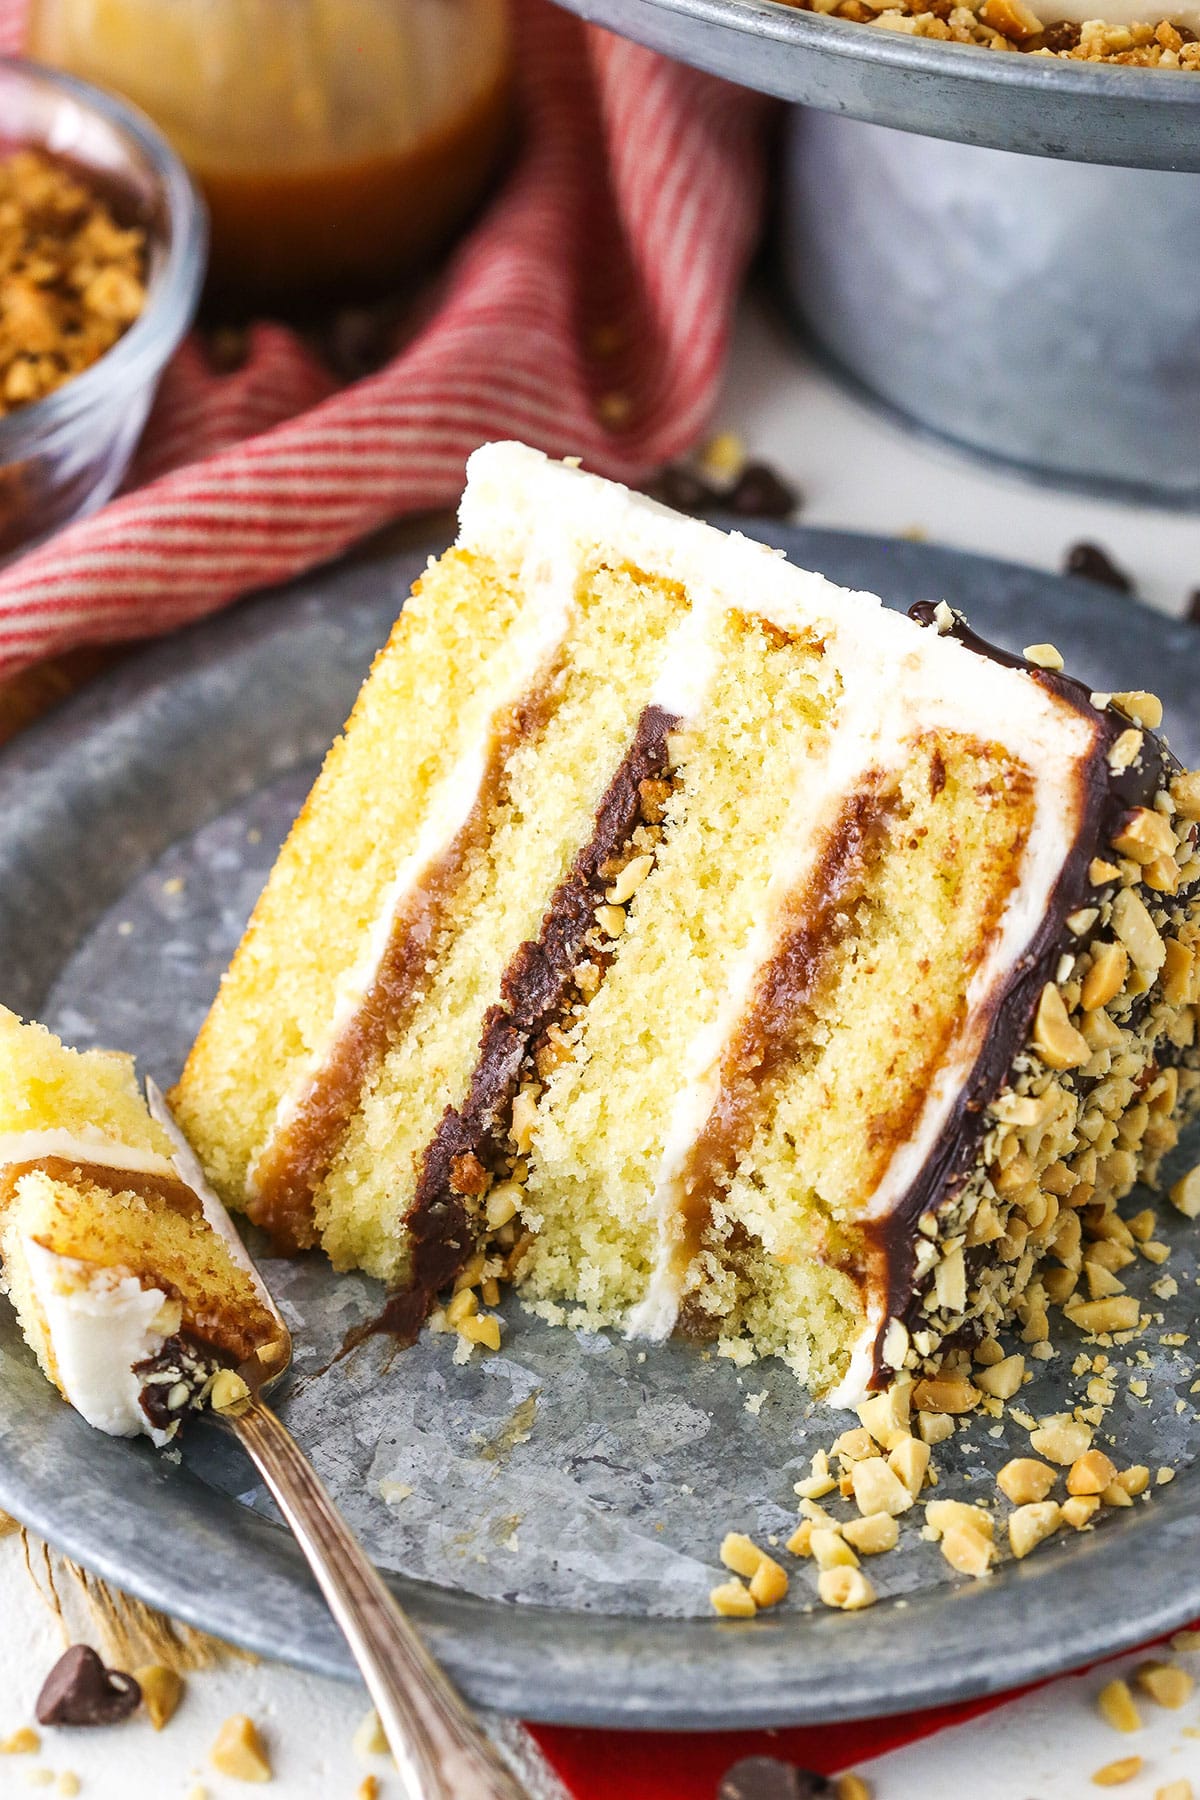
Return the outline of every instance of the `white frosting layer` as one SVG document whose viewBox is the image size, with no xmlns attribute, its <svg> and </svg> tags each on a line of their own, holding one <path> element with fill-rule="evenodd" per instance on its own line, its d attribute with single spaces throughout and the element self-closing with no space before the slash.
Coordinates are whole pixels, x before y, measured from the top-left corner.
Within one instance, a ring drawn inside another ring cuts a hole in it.
<svg viewBox="0 0 1200 1800">
<path fill-rule="evenodd" d="M 176 1173 L 171 1161 L 158 1153 L 120 1143 L 94 1130 L 72 1131 L 60 1128 L 0 1134 L 0 1169 L 53 1157 L 81 1164 L 89 1163 L 113 1170 L 171 1178 Z"/>
<path fill-rule="evenodd" d="M 934 728 L 997 741 L 1032 772 L 1034 787 L 1034 823 L 1000 928 L 968 992 L 967 1014 L 952 1053 L 939 1070 L 912 1136 L 896 1153 L 866 1208 L 866 1217 L 884 1218 L 900 1204 L 929 1155 L 983 1045 L 996 995 L 1038 928 L 1079 827 L 1080 767 L 1094 747 L 1097 728 L 1020 671 L 1004 667 L 885 608 L 878 597 L 839 589 L 822 577 L 793 567 L 771 548 L 676 515 L 654 502 L 512 444 L 496 444 L 474 453 L 461 511 L 461 542 L 513 562 L 524 557 L 551 517 L 558 537 L 571 539 L 581 568 L 605 554 L 684 585 L 696 612 L 676 681 L 680 712 L 695 714 L 707 679 L 689 680 L 688 669 L 704 668 L 706 635 L 720 611 L 741 607 L 791 632 L 809 632 L 826 644 L 826 668 L 840 675 L 845 699 L 826 742 L 823 767 L 808 756 L 796 771 L 792 806 L 760 926 L 730 970 L 717 1015 L 691 1045 L 656 1182 L 657 1257 L 646 1295 L 629 1320 L 631 1331 L 665 1337 L 676 1321 L 680 1296 L 676 1249 L 683 1172 L 717 1092 L 722 1051 L 749 1004 L 760 972 L 778 940 L 780 908 L 813 866 L 843 800 L 873 770 L 900 770 L 917 733 Z M 846 1404 L 859 1397 L 872 1368 L 875 1337 L 885 1323 L 886 1293 L 868 1296 L 868 1322 L 836 1398 Z"/>
<path fill-rule="evenodd" d="M 58 1255 L 29 1237 L 23 1243 L 36 1303 L 40 1307 L 63 1394 L 89 1424 L 111 1435 L 134 1436 L 144 1432 L 161 1446 L 169 1437 L 152 1426 L 138 1402 L 142 1384 L 133 1366 L 157 1354 L 167 1337 L 162 1314 L 168 1298 L 160 1288 L 144 1288 L 136 1278 Z"/>
</svg>

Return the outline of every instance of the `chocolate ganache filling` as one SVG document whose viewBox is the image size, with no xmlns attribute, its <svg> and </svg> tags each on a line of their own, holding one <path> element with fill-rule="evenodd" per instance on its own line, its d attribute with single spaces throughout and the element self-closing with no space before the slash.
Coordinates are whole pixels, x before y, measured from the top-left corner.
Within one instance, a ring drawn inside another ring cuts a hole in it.
<svg viewBox="0 0 1200 1800">
<path fill-rule="evenodd" d="M 220 1368 L 233 1366 L 234 1359 L 199 1337 L 187 1331 L 182 1331 L 165 1340 L 155 1355 L 133 1366 L 133 1373 L 142 1381 L 139 1402 L 153 1428 L 173 1435 L 185 1416 L 204 1409 L 212 1379 Z"/>
</svg>

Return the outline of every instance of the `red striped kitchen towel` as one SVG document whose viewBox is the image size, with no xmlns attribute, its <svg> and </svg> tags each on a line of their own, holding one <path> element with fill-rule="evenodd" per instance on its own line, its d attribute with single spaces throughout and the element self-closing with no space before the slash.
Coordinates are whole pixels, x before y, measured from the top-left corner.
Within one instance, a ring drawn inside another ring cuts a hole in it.
<svg viewBox="0 0 1200 1800">
<path fill-rule="evenodd" d="M 126 494 L 0 572 L 0 676 L 74 645 L 155 634 L 217 609 L 238 595 L 321 563 L 398 515 L 450 504 L 460 491 L 466 454 L 487 438 L 516 436 L 556 454 L 578 453 L 595 469 L 629 480 L 682 453 L 702 430 L 714 400 L 740 278 L 759 223 L 762 193 L 764 101 L 583 24 L 541 0 L 515 0 L 524 140 L 517 162 L 497 197 L 446 269 L 425 322 L 383 370 L 343 388 L 297 336 L 272 322 L 251 330 L 248 358 L 236 372 L 218 373 L 193 338 L 165 378 Z M 0 0 L 0 49 L 18 46 L 25 0 Z"/>
</svg>

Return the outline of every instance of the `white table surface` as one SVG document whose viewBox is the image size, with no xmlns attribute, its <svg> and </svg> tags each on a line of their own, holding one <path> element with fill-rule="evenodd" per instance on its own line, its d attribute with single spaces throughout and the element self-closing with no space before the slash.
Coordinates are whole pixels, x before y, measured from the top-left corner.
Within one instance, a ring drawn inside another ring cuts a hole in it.
<svg viewBox="0 0 1200 1800">
<path fill-rule="evenodd" d="M 744 306 L 716 428 L 735 430 L 750 448 L 796 481 L 804 494 L 803 522 L 883 533 L 909 533 L 1055 569 L 1070 542 L 1096 540 L 1133 576 L 1144 599 L 1177 613 L 1200 582 L 1200 521 L 1195 516 L 1120 506 L 1030 485 L 910 436 L 847 395 L 805 358 L 768 310 L 752 299 Z M 385 1761 L 360 1763 L 350 1741 L 367 1705 L 363 1691 L 277 1666 L 238 1663 L 190 1676 L 183 1708 L 161 1735 L 140 1719 L 110 1730 L 45 1732 L 38 1757 L 0 1757 L 0 1800 L 55 1789 L 30 1785 L 37 1770 L 75 1771 L 87 1800 L 182 1800 L 200 1783 L 210 1800 L 229 1800 L 252 1791 L 211 1771 L 207 1752 L 222 1721 L 232 1712 L 249 1712 L 270 1744 L 276 1779 L 268 1791 L 286 1800 L 352 1800 L 368 1769 L 380 1777 L 380 1800 L 399 1800 Z M 861 1765 L 880 1800 L 1081 1800 L 1102 1792 L 1089 1779 L 1098 1766 L 1131 1753 L 1142 1755 L 1146 1770 L 1118 1793 L 1132 1800 L 1152 1800 L 1160 1786 L 1188 1775 L 1200 1790 L 1200 1737 L 1184 1737 L 1184 1727 L 1200 1729 L 1200 1701 L 1175 1714 L 1146 1707 L 1147 1726 L 1135 1739 L 1120 1737 L 1097 1719 L 1093 1703 L 1099 1677 L 1067 1680 L 928 1742 Z M 0 1738 L 30 1720 L 40 1682 L 64 1645 L 25 1571 L 18 1537 L 0 1539 Z M 1200 1658 L 1185 1659 L 1200 1676 Z"/>
</svg>

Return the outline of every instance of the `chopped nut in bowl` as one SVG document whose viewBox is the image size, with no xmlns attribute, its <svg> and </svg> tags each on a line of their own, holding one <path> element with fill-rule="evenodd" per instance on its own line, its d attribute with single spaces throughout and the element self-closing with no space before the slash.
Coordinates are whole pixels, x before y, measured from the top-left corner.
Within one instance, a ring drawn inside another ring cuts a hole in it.
<svg viewBox="0 0 1200 1800">
<path fill-rule="evenodd" d="M 86 84 L 18 59 L 0 57 L 0 561 L 108 500 L 126 473 L 161 374 L 193 317 L 205 269 L 206 229 L 202 206 L 181 163 L 155 129 L 124 103 Z"/>
</svg>

